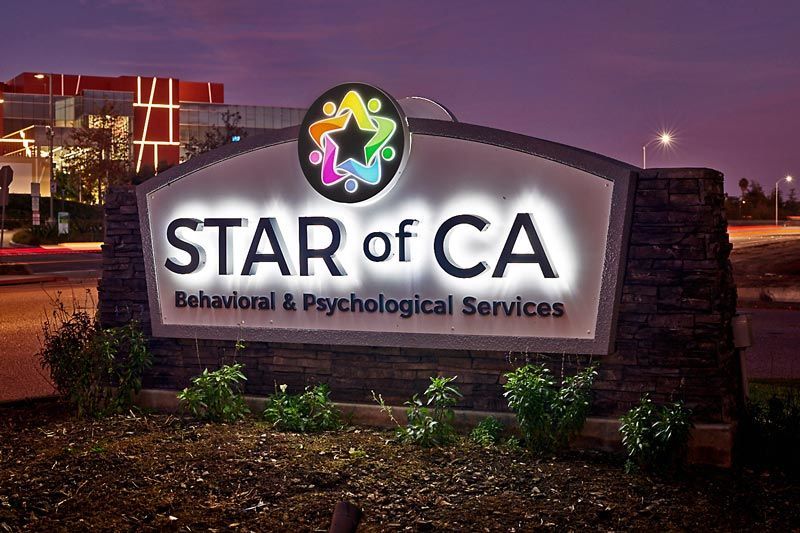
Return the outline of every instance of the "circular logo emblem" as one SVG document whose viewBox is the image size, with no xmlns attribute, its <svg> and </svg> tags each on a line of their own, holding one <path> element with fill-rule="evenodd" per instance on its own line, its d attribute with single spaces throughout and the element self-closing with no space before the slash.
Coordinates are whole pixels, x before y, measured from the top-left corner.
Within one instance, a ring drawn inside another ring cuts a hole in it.
<svg viewBox="0 0 800 533">
<path fill-rule="evenodd" d="M 381 89 L 362 83 L 350 83 L 337 86 L 327 91 L 314 102 L 306 114 L 300 128 L 298 143 L 300 165 L 306 178 L 312 187 L 328 199 L 343 203 L 363 202 L 389 190 L 390 186 L 402 171 L 410 148 L 410 139 L 406 117 L 395 100 Z"/>
</svg>

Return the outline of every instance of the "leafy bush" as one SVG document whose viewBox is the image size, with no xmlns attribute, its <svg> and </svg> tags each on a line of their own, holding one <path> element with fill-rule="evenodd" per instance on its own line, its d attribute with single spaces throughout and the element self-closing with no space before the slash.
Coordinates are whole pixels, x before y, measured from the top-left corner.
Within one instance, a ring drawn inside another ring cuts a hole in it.
<svg viewBox="0 0 800 533">
<path fill-rule="evenodd" d="M 680 402 L 657 407 L 646 394 L 641 400 L 639 405 L 633 408 L 621 418 L 622 443 L 627 452 L 626 472 L 640 468 L 665 472 L 676 470 L 685 459 L 691 427 L 691 411 Z"/>
<path fill-rule="evenodd" d="M 503 430 L 503 426 L 498 420 L 493 417 L 489 416 L 480 421 L 480 423 L 474 428 L 470 434 L 470 439 L 477 444 L 484 447 L 500 444 Z"/>
<path fill-rule="evenodd" d="M 373 397 L 382 409 L 397 426 L 396 437 L 399 442 L 416 444 L 424 447 L 444 445 L 451 443 L 454 439 L 456 434 L 452 422 L 454 418 L 453 408 L 462 395 L 452 383 L 458 378 L 454 377 L 431 377 L 431 383 L 424 393 L 424 400 L 416 393 L 409 402 L 405 402 L 407 418 L 407 425 L 403 426 L 398 423 L 392 414 L 391 407 L 386 406 L 381 396 L 373 393 Z"/>
<path fill-rule="evenodd" d="M 22 244 L 38 245 L 43 244 L 55 244 L 59 242 L 59 237 L 56 224 L 46 222 L 39 225 L 31 226 L 17 233 L 14 238 L 15 242 Z"/>
<path fill-rule="evenodd" d="M 128 410 L 132 404 L 134 394 L 140 390 L 142 373 L 152 364 L 152 358 L 147 348 L 145 339 L 136 322 L 132 322 L 123 327 L 103 329 L 92 314 L 80 309 L 75 301 L 70 310 L 60 299 L 56 299 L 56 308 L 43 324 L 42 348 L 38 355 L 42 368 L 48 371 L 58 392 L 64 396 L 77 410 L 78 416 L 93 416 L 97 417 Z"/>
<path fill-rule="evenodd" d="M 304 433 L 337 429 L 341 427 L 339 412 L 330 400 L 330 388 L 325 384 L 320 384 L 313 387 L 307 387 L 302 394 L 292 395 L 287 393 L 287 385 L 283 384 L 267 400 L 264 412 L 265 419 L 273 424 L 274 428 L 284 431 Z"/>
<path fill-rule="evenodd" d="M 63 242 L 96 241 L 103 241 L 103 227 L 102 219 L 87 220 L 81 219 L 77 219 L 73 217 L 69 223 L 69 232 L 66 234 L 59 234 L 57 224 L 47 222 L 34 226 L 27 226 L 14 234 L 14 242 L 18 244 L 38 245 L 45 244 L 55 244 Z"/>
<path fill-rule="evenodd" d="M 752 394 L 742 421 L 740 435 L 744 460 L 757 466 L 777 468 L 792 475 L 800 475 L 800 457 L 797 452 L 800 447 L 800 398 L 795 390 L 788 387 L 768 386 L 767 394 Z"/>
<path fill-rule="evenodd" d="M 527 447 L 539 451 L 551 451 L 557 447 L 566 445 L 569 439 L 582 428 L 588 413 L 591 386 L 597 374 L 593 365 L 573 376 L 564 378 L 560 385 L 556 384 L 549 369 L 540 364 L 527 364 L 505 375 L 507 381 L 504 385 L 506 399 L 509 407 L 515 413 Z"/>
<path fill-rule="evenodd" d="M 241 392 L 241 383 L 247 379 L 243 372 L 244 364 L 236 363 L 232 365 L 225 365 L 215 371 L 210 372 L 207 368 L 200 375 L 193 378 L 191 386 L 181 391 L 178 395 L 181 405 L 197 418 L 220 422 L 232 422 L 243 418 L 249 411 Z"/>
</svg>

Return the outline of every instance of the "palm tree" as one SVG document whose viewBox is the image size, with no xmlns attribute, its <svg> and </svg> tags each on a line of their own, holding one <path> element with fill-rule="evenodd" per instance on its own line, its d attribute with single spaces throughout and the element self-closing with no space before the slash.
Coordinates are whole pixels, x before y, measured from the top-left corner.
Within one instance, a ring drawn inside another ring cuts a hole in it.
<svg viewBox="0 0 800 533">
<path fill-rule="evenodd" d="M 745 178 L 743 178 L 739 180 L 738 184 L 742 192 L 742 196 L 743 198 L 746 193 L 747 189 L 749 185 L 749 181 Z"/>
<path fill-rule="evenodd" d="M 749 181 L 745 178 L 741 178 L 738 183 L 739 186 L 742 192 L 739 205 L 740 207 L 739 211 L 740 219 L 742 216 L 742 210 L 744 202 L 744 198 L 747 191 L 749 185 Z"/>
</svg>

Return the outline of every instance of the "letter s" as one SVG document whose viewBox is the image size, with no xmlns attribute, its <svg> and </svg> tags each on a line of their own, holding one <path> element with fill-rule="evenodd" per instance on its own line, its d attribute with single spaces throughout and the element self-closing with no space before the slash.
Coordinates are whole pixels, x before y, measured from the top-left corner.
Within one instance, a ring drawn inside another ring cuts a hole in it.
<svg viewBox="0 0 800 533">
<path fill-rule="evenodd" d="M 169 257 L 165 263 L 166 268 L 171 271 L 178 274 L 188 274 L 193 272 L 205 264 L 205 251 L 199 246 L 180 239 L 177 235 L 177 230 L 183 227 L 191 229 L 193 231 L 200 231 L 204 228 L 201 220 L 190 218 L 179 218 L 172 221 L 167 228 L 167 239 L 170 245 L 189 254 L 190 259 L 188 263 L 184 265 L 177 262 L 174 257 Z"/>
</svg>

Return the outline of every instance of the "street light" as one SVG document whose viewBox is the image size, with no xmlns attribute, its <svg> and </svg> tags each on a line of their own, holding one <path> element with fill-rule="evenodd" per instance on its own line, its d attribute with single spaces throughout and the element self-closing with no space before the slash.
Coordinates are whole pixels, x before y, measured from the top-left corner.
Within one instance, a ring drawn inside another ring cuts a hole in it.
<svg viewBox="0 0 800 533">
<path fill-rule="evenodd" d="M 776 228 L 778 225 L 778 200 L 779 184 L 785 180 L 788 184 L 793 179 L 791 175 L 787 175 L 787 176 L 776 181 L 775 186 L 775 222 Z"/>
<path fill-rule="evenodd" d="M 646 169 L 646 148 L 650 145 L 654 143 L 658 143 L 664 147 L 669 147 L 673 141 L 673 137 L 671 133 L 666 131 L 663 131 L 656 137 L 652 139 L 642 147 L 643 167 L 641 168 Z"/>
<path fill-rule="evenodd" d="M 49 164 L 50 190 L 50 215 L 49 219 L 51 223 L 54 221 L 54 208 L 55 180 L 53 160 L 54 130 L 53 97 L 52 73 L 45 74 L 39 73 L 34 75 L 35 79 L 43 80 L 47 76 L 49 80 L 49 125 L 47 130 L 47 134 L 49 142 L 49 150 L 48 154 Z"/>
</svg>

